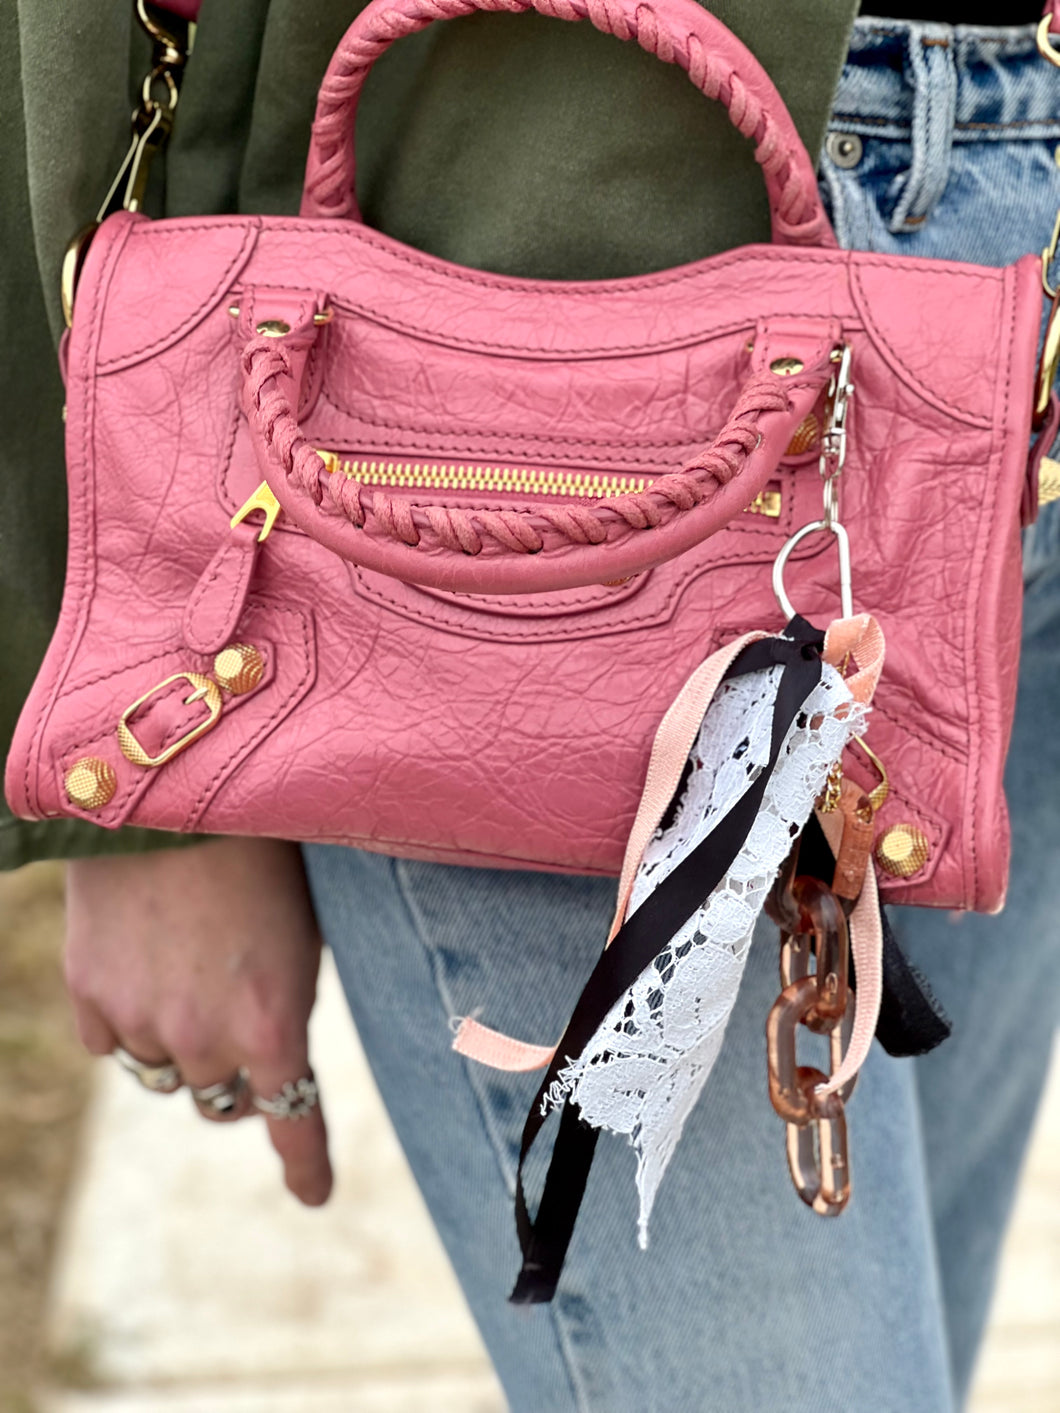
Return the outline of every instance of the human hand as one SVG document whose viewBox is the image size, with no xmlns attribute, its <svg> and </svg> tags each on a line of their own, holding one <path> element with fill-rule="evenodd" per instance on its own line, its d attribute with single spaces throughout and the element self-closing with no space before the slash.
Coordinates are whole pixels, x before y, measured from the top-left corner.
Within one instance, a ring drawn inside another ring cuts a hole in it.
<svg viewBox="0 0 1060 1413">
<path fill-rule="evenodd" d="M 268 1099 L 309 1072 L 307 1025 L 314 1001 L 321 946 L 297 846 L 277 841 L 233 838 L 205 842 L 199 847 L 70 861 L 67 870 L 67 933 L 65 969 L 80 1038 L 90 1052 L 104 1056 L 120 1046 L 145 1064 L 175 1062 L 186 1084 L 198 1088 L 228 1082 L 245 1068 L 251 1092 Z M 283 1162 L 287 1187 L 306 1205 L 319 1205 L 327 1199 L 333 1184 L 323 1114 L 318 1104 L 305 1119 L 265 1117 L 272 1144 Z M 237 1116 L 254 1112 L 247 1096 Z"/>
</svg>

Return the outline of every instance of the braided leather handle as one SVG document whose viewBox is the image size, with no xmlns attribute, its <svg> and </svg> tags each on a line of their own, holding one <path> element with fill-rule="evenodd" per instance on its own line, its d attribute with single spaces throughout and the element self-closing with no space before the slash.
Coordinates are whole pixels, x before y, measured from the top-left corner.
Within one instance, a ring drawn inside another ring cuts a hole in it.
<svg viewBox="0 0 1060 1413">
<path fill-rule="evenodd" d="M 456 0 L 371 0 L 343 36 L 321 84 L 312 132 L 300 215 L 360 219 L 355 197 L 354 116 L 361 89 L 371 67 L 392 42 L 437 20 L 466 16 L 478 10 L 517 13 L 536 12 L 565 21 L 589 20 L 599 30 L 636 43 L 665 62 L 677 64 L 706 96 L 723 103 L 734 126 L 755 145 L 769 195 L 774 242 L 833 247 L 836 242 L 819 196 L 812 164 L 781 97 L 762 67 L 735 35 L 693 0 Z"/>
<path fill-rule="evenodd" d="M 593 502 L 553 503 L 530 509 L 459 508 L 426 503 L 366 486 L 340 471 L 331 474 L 298 423 L 299 383 L 307 344 L 291 339 L 252 338 L 242 354 L 243 400 L 261 472 L 289 519 L 320 543 L 351 562 L 407 582 L 463 593 L 508 593 L 552 591 L 622 579 L 674 558 L 719 530 L 752 501 L 776 469 L 792 437 L 832 375 L 829 353 L 834 337 L 828 320 L 813 332 L 813 357 L 798 376 L 786 377 L 770 370 L 770 349 L 756 345 L 753 366 L 726 422 L 712 442 L 677 471 L 658 476 L 647 490 Z"/>
</svg>

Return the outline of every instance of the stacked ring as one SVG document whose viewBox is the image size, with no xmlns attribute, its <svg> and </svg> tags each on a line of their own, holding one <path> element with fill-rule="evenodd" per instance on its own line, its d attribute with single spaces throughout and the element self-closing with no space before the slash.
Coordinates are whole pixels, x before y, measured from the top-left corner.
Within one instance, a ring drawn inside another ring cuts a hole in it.
<svg viewBox="0 0 1060 1413">
<path fill-rule="evenodd" d="M 191 1096 L 202 1117 L 217 1122 L 229 1122 L 240 1118 L 247 1110 L 247 1082 L 244 1072 L 240 1069 L 230 1081 L 216 1083 L 202 1087 L 190 1087 Z"/>
<path fill-rule="evenodd" d="M 166 1094 L 174 1092 L 182 1087 L 184 1081 L 178 1066 L 171 1061 L 164 1061 L 152 1064 L 141 1061 L 121 1047 L 116 1047 L 113 1053 L 117 1061 L 124 1069 L 135 1077 L 142 1086 L 152 1092 Z"/>
</svg>

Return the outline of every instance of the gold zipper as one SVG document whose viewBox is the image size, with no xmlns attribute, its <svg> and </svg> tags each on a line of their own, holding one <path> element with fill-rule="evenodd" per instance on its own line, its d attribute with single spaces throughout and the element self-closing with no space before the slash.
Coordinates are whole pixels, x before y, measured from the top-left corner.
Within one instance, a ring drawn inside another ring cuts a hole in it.
<svg viewBox="0 0 1060 1413">
<path fill-rule="evenodd" d="M 330 475 L 339 472 L 368 486 L 453 491 L 471 494 L 512 494 L 518 496 L 548 496 L 578 499 L 599 499 L 642 492 L 651 485 L 651 477 L 612 474 L 529 469 L 521 467 L 447 463 L 344 459 L 334 452 L 318 451 Z M 746 511 L 778 519 L 781 509 L 781 492 L 767 490 L 758 495 Z"/>
<path fill-rule="evenodd" d="M 534 470 L 528 468 L 450 463 L 344 459 L 334 452 L 317 451 L 329 474 L 340 473 L 367 486 L 456 492 L 473 495 L 510 494 L 517 496 L 548 496 L 575 499 L 600 499 L 645 491 L 653 478 L 602 473 Z M 230 521 L 233 527 L 257 509 L 266 517 L 258 541 L 263 541 L 271 531 L 281 507 L 266 482 L 262 482 Z M 782 500 L 780 491 L 767 489 L 759 493 L 743 512 L 775 519 L 781 515 Z"/>
<path fill-rule="evenodd" d="M 339 472 L 368 486 L 455 491 L 472 494 L 504 494 L 596 499 L 641 492 L 650 484 L 648 478 L 621 475 L 544 470 L 538 471 L 520 467 L 426 462 L 340 459 L 337 453 L 321 451 L 320 456 L 330 474 Z"/>
</svg>

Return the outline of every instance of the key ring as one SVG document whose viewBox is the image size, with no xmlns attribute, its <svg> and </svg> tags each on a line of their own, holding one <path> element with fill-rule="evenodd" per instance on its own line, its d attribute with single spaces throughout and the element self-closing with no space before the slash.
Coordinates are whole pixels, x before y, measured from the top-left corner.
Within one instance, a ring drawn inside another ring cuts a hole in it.
<svg viewBox="0 0 1060 1413">
<path fill-rule="evenodd" d="M 853 617 L 851 562 L 849 536 L 839 517 L 838 481 L 846 460 L 848 430 L 847 417 L 854 386 L 849 379 L 853 351 L 848 343 L 833 350 L 832 360 L 838 365 L 829 385 L 827 419 L 822 435 L 819 469 L 822 481 L 823 514 L 820 520 L 803 525 L 783 545 L 773 565 L 772 590 L 787 621 L 797 615 L 785 588 L 784 572 L 791 554 L 804 539 L 815 533 L 828 533 L 835 537 L 839 561 L 841 610 L 844 618 Z"/>
<path fill-rule="evenodd" d="M 784 584 L 784 571 L 791 554 L 804 539 L 814 533 L 829 533 L 835 536 L 839 560 L 840 574 L 840 593 L 842 616 L 848 618 L 853 616 L 851 561 L 849 538 L 845 526 L 838 520 L 821 519 L 803 526 L 791 536 L 781 549 L 774 563 L 772 573 L 772 587 L 778 603 L 787 621 L 796 616 L 796 612 L 786 592 Z"/>
</svg>

